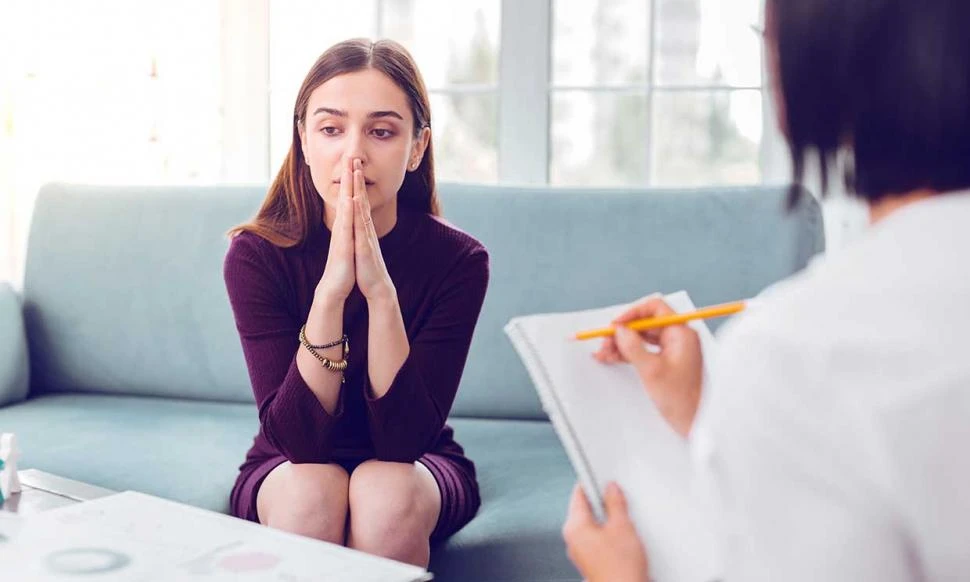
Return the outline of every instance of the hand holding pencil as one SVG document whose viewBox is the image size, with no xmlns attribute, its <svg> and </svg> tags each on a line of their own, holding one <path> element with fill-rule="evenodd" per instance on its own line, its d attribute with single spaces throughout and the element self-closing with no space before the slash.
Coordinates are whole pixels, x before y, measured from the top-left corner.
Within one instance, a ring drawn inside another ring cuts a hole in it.
<svg viewBox="0 0 970 582">
<path fill-rule="evenodd" d="M 669 424 L 684 437 L 688 434 L 700 401 L 703 372 L 700 339 L 694 330 L 672 318 L 678 316 L 659 295 L 652 295 L 634 305 L 615 319 L 611 325 L 612 334 L 607 333 L 599 350 L 592 355 L 605 365 L 627 362 L 634 366 L 646 391 Z M 628 327 L 633 321 L 655 320 L 653 326 L 638 332 Z M 646 343 L 659 348 L 658 352 L 648 351 Z M 669 322 L 659 328 L 655 322 L 662 319 Z M 609 387 L 596 387 L 596 389 L 609 389 Z"/>
</svg>

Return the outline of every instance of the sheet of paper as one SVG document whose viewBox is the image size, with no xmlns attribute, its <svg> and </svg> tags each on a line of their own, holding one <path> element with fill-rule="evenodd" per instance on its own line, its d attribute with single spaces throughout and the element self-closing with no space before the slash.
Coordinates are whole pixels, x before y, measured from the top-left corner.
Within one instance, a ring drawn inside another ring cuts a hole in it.
<svg viewBox="0 0 970 582">
<path fill-rule="evenodd" d="M 0 511 L 0 546 L 5 543 L 12 541 L 19 532 L 22 526 L 23 518 L 17 514 Z"/>
<path fill-rule="evenodd" d="M 672 430 L 656 409 L 631 365 L 602 365 L 591 357 L 601 342 L 570 339 L 579 330 L 602 327 L 629 306 L 620 305 L 571 313 L 534 315 L 513 319 L 505 329 L 530 372 L 535 386 L 586 491 L 594 490 L 592 503 L 599 504 L 599 494 L 610 480 L 619 483 L 627 495 L 631 513 L 651 558 L 651 573 L 658 582 L 679 581 L 707 581 L 715 578 L 719 569 L 714 536 L 701 498 L 694 489 L 688 443 Z M 715 346 L 713 335 L 701 320 L 689 324 L 700 334 L 706 362 L 711 360 Z M 695 309 L 685 291 L 664 298 L 678 313 Z"/>
<path fill-rule="evenodd" d="M 347 581 L 377 582 L 382 581 L 410 582 L 431 579 L 424 569 L 361 553 L 343 547 L 289 534 L 212 512 L 134 492 L 125 492 L 107 497 L 41 513 L 24 520 L 18 534 L 8 543 L 0 544 L 0 561 L 5 579 L 47 581 L 75 580 L 80 577 L 91 582 L 188 580 Z"/>
</svg>

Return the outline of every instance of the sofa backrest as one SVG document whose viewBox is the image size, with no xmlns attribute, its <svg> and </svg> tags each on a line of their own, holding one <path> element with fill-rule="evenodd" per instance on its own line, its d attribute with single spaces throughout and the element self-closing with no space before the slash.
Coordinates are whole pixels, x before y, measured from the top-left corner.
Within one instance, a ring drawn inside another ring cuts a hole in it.
<svg viewBox="0 0 970 582">
<path fill-rule="evenodd" d="M 693 190 L 635 190 L 520 188 L 451 185 L 443 191 L 444 216 L 472 233 L 489 248 L 491 261 L 490 285 L 453 415 L 545 418 L 526 372 L 501 329 L 511 317 L 524 314 L 580 310 L 633 301 L 652 292 L 688 291 L 695 304 L 700 306 L 751 297 L 768 285 L 802 269 L 811 257 L 825 248 L 820 206 L 808 195 L 792 215 L 784 212 L 785 188 L 728 188 Z"/>
<path fill-rule="evenodd" d="M 31 393 L 71 391 L 150 395 L 247 402 L 253 401 L 242 352 L 222 277 L 223 258 L 228 247 L 227 230 L 253 216 L 266 192 L 265 186 L 185 187 L 88 186 L 52 183 L 42 188 L 37 198 L 28 241 L 23 297 L 31 364 Z"/>
<path fill-rule="evenodd" d="M 222 262 L 228 243 L 225 230 L 253 216 L 265 193 L 265 186 L 180 187 L 111 187 L 52 184 L 41 189 L 30 233 L 24 291 L 24 311 L 31 352 L 31 391 L 87 391 L 252 402 L 252 396 L 222 277 Z M 790 215 L 783 211 L 784 188 L 750 188 L 687 190 L 619 190 L 532 188 L 445 184 L 440 186 L 445 218 L 480 239 L 491 251 L 491 282 L 453 413 L 458 416 L 545 418 L 525 371 L 501 330 L 514 315 L 581 309 L 628 301 L 653 291 L 688 290 L 698 306 L 752 296 L 767 285 L 801 269 L 824 245 L 820 208 L 809 198 Z"/>
</svg>

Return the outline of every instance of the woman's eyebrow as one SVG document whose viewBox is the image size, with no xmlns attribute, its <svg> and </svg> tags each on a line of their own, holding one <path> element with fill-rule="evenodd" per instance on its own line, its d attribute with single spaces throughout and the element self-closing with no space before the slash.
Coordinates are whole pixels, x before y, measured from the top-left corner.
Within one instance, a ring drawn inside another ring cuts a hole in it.
<svg viewBox="0 0 970 582">
<path fill-rule="evenodd" d="M 341 117 L 347 117 L 348 115 L 346 111 L 325 107 L 319 107 L 314 111 L 312 115 L 315 116 L 321 113 L 326 113 L 334 116 Z"/>
<path fill-rule="evenodd" d="M 392 110 L 388 110 L 384 111 L 377 111 L 371 112 L 368 116 L 368 118 L 375 119 L 373 118 L 392 117 L 404 121 L 403 117 L 398 113 Z"/>
<path fill-rule="evenodd" d="M 392 110 L 381 110 L 369 113 L 368 118 L 373 119 L 387 117 L 395 118 L 404 122 L 403 116 Z M 333 108 L 325 107 L 319 107 L 314 111 L 312 115 L 315 116 L 321 113 L 326 113 L 338 117 L 348 117 L 348 113 L 345 111 Z"/>
</svg>

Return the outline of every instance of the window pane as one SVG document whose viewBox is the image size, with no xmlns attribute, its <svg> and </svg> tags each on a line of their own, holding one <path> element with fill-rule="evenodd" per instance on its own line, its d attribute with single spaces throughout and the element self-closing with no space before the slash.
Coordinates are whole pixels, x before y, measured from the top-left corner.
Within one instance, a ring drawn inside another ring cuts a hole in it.
<svg viewBox="0 0 970 582">
<path fill-rule="evenodd" d="M 550 183 L 560 185 L 596 185 L 601 186 L 644 185 L 646 181 L 648 114 L 648 102 L 644 94 L 623 94 L 583 91 L 554 92 L 551 103 L 552 129 Z"/>
<path fill-rule="evenodd" d="M 555 86 L 624 85 L 645 83 L 647 78 L 647 59 L 649 52 L 649 0 L 591 0 L 578 2 L 574 0 L 556 0 L 553 5 L 552 54 L 552 81 Z"/>
<path fill-rule="evenodd" d="M 441 0 L 384 0 L 382 8 L 382 25 L 381 36 L 398 41 L 410 51 L 421 71 L 427 86 L 433 90 L 460 84 L 495 84 L 498 78 L 500 12 L 501 0 L 464 0 L 460 2 L 445 2 Z"/>
<path fill-rule="evenodd" d="M 377 33 L 377 0 L 356 0 L 352 2 L 309 0 L 269 0 L 269 45 L 271 174 L 275 175 L 290 145 L 292 134 L 291 118 L 293 107 L 300 85 L 312 65 L 325 50 L 337 42 L 356 37 L 374 38 Z"/>
<path fill-rule="evenodd" d="M 219 17 L 218 2 L 156 2 L 139 5 L 118 0 L 93 3 L 47 2 L 17 3 L 12 30 L 17 54 L 11 74 L 10 103 L 4 122 L 20 159 L 15 166 L 25 189 L 35 180 L 70 180 L 100 182 L 147 182 L 217 180 L 221 170 L 221 98 Z"/>
<path fill-rule="evenodd" d="M 761 95 L 758 90 L 705 92 L 683 91 L 659 91 L 654 94 L 653 111 L 654 126 L 652 142 L 655 148 L 652 154 L 653 184 L 661 186 L 695 186 L 717 184 L 747 184 L 760 182 L 759 149 L 762 131 Z"/>
<path fill-rule="evenodd" d="M 655 82 L 659 85 L 720 85 L 753 87 L 761 85 L 760 37 L 750 27 L 759 22 L 760 0 L 653 0 L 657 2 L 656 10 L 657 26 L 657 44 L 655 48 Z"/>
<path fill-rule="evenodd" d="M 431 93 L 432 124 L 436 177 L 440 181 L 493 182 L 497 181 L 497 97 L 493 92 L 483 93 Z"/>
<path fill-rule="evenodd" d="M 6 2 L 0 10 L 0 128 L 0 280 L 18 272 L 30 216 L 39 185 L 56 180 L 96 183 L 161 183 L 212 182 L 235 179 L 223 173 L 222 63 L 219 1 L 173 0 L 134 3 L 126 0 L 102 0 L 98 2 L 72 2 L 68 0 L 39 0 L 32 2 Z"/>
</svg>

